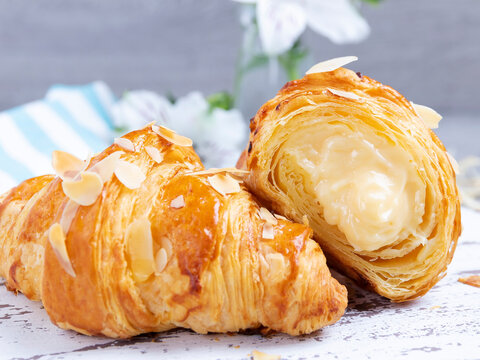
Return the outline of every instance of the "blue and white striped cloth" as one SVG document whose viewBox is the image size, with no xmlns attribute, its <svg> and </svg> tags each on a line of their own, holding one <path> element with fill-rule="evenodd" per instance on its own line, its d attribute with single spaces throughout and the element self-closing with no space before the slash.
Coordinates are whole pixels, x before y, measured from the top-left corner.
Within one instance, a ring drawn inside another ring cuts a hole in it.
<svg viewBox="0 0 480 360">
<path fill-rule="evenodd" d="M 113 137 L 113 123 L 110 111 L 116 100 L 110 89 L 103 82 L 96 82 L 81 86 L 54 85 L 47 93 L 44 99 L 23 105 L 0 113 L 0 194 L 24 180 L 36 176 L 53 172 L 51 161 L 51 155 L 54 150 L 61 150 L 69 152 L 81 158 L 86 158 L 89 153 L 99 152 L 112 143 Z"/>
</svg>

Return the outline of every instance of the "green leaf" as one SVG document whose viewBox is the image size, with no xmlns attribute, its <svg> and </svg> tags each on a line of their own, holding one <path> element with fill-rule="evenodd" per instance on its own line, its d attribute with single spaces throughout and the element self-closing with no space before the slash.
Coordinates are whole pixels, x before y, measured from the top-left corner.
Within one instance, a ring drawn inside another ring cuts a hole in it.
<svg viewBox="0 0 480 360">
<path fill-rule="evenodd" d="M 373 5 L 377 5 L 384 1 L 385 0 L 362 0 L 363 2 Z"/>
<path fill-rule="evenodd" d="M 301 61 L 305 58 L 308 53 L 308 50 L 302 46 L 300 39 L 298 39 L 294 44 L 291 49 L 284 53 L 278 56 L 278 60 L 280 64 L 286 72 L 289 80 L 293 80 L 299 78 L 299 71 L 298 69 Z"/>
<path fill-rule="evenodd" d="M 211 111 L 216 108 L 224 109 L 225 110 L 229 110 L 233 108 L 234 104 L 234 99 L 232 95 L 226 91 L 221 91 L 223 92 L 218 92 L 211 95 L 207 97 L 207 101 L 209 104 L 210 108 L 209 110 Z"/>
<path fill-rule="evenodd" d="M 177 99 L 173 94 L 171 91 L 168 91 L 165 96 L 167 99 L 171 104 L 176 104 L 174 103 L 178 100 Z"/>
<path fill-rule="evenodd" d="M 243 68 L 243 72 L 247 72 L 253 69 L 258 67 L 267 65 L 269 61 L 268 55 L 264 54 L 256 54 L 249 60 Z"/>
</svg>

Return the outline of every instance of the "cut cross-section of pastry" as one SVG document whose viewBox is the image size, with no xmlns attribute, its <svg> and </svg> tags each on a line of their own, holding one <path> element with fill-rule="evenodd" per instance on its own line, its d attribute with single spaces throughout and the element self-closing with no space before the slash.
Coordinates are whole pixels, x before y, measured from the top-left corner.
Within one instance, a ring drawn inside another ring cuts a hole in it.
<svg viewBox="0 0 480 360">
<path fill-rule="evenodd" d="M 249 145 L 239 160 L 238 167 L 249 171 L 245 180 L 250 189 L 277 212 L 299 222 L 306 215 L 318 241 L 332 265 L 353 278 L 364 283 L 382 295 L 396 301 L 410 300 L 425 294 L 444 274 L 447 266 L 450 262 L 460 233 L 460 208 L 454 170 L 444 146 L 428 126 L 435 127 L 441 117 L 437 113 L 415 106 L 394 90 L 371 79 L 343 68 L 338 68 L 331 71 L 311 72 L 302 79 L 288 82 L 274 98 L 263 106 L 252 120 Z"/>
<path fill-rule="evenodd" d="M 114 144 L 85 164 L 62 154 L 65 159 L 57 168 L 70 170 L 75 165 L 74 178 L 46 176 L 28 180 L 0 198 L 0 272 L 10 290 L 23 292 L 30 298 L 42 301 L 52 321 L 58 326 L 90 335 L 102 334 L 106 336 L 123 338 L 147 332 L 162 331 L 177 327 L 190 328 L 197 332 L 230 332 L 262 326 L 294 335 L 312 332 L 339 319 L 347 305 L 346 288 L 332 278 L 320 247 L 312 238 L 312 230 L 307 226 L 276 218 L 265 209 L 261 209 L 256 200 L 246 189 L 239 176 L 245 172 L 232 169 L 205 170 L 191 146 L 191 140 L 163 128 L 149 126 L 116 140 Z"/>
</svg>

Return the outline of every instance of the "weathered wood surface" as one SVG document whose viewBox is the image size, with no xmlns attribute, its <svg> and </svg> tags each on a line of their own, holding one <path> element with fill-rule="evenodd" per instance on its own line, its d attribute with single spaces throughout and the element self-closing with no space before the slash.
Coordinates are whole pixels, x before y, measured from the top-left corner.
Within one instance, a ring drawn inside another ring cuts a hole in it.
<svg viewBox="0 0 480 360">
<path fill-rule="evenodd" d="M 258 334 L 226 335 L 215 334 L 199 335 L 183 330 L 176 330 L 165 333 L 140 336 L 130 340 L 117 341 L 109 339 L 83 336 L 70 331 L 64 331 L 53 326 L 39 303 L 30 302 L 22 295 L 15 296 L 0 285 L 0 358 L 43 359 L 88 357 L 98 359 L 149 358 L 162 359 L 249 359 L 248 354 L 255 349 L 281 356 L 286 359 L 390 359 L 394 358 L 449 359 L 480 359 L 480 289 L 459 283 L 457 278 L 480 273 L 480 214 L 464 209 L 463 214 L 464 231 L 447 276 L 423 298 L 409 303 L 396 304 L 359 288 L 341 276 L 337 277 L 349 287 L 350 304 L 344 317 L 336 324 L 308 336 L 294 337 L 278 334 L 264 337 Z"/>
</svg>

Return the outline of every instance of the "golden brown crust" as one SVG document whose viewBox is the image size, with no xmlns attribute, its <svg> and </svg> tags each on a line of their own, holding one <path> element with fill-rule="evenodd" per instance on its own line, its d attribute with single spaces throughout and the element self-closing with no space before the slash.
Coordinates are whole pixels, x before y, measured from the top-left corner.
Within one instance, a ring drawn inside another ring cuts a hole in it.
<svg viewBox="0 0 480 360">
<path fill-rule="evenodd" d="M 410 102 L 393 89 L 365 76 L 360 76 L 347 69 L 340 68 L 335 71 L 311 74 L 286 84 L 275 97 L 262 106 L 250 123 L 250 142 L 237 163 L 238 168 L 250 170 L 250 174 L 246 176 L 246 182 L 250 190 L 265 203 L 279 213 L 300 222 L 303 215 L 310 210 L 309 218 L 315 237 L 326 254 L 330 264 L 354 279 L 394 301 L 407 301 L 423 295 L 444 276 L 446 268 L 452 258 L 461 229 L 460 218 L 460 206 L 454 172 L 442 143 L 432 131 L 428 129 L 416 113 Z M 419 175 L 425 184 L 427 193 L 426 208 L 429 212 L 422 224 L 422 229 L 431 229 L 425 246 L 421 245 L 402 257 L 402 264 L 394 262 L 400 258 L 377 260 L 355 252 L 351 246 L 346 245 L 345 235 L 335 226 L 328 225 L 322 216 L 322 208 L 312 195 L 304 190 L 308 173 L 299 171 L 289 157 L 288 141 L 302 129 L 314 134 L 319 119 L 326 114 L 336 117 L 347 126 L 350 118 L 355 119 L 356 132 L 367 130 L 380 134 L 409 154 L 418 165 Z M 336 95 L 335 91 L 349 92 L 353 98 Z M 292 197 L 292 185 L 296 192 L 305 195 Z M 286 180 L 288 171 L 290 183 Z"/>
<path fill-rule="evenodd" d="M 262 326 L 295 335 L 312 332 L 339 319 L 347 306 L 346 289 L 331 277 L 321 250 L 311 238 L 311 228 L 280 219 L 274 226 L 274 239 L 262 239 L 262 230 L 265 223 L 259 216 L 259 206 L 254 197 L 241 186 L 240 191 L 223 196 L 209 182 L 209 174 L 189 175 L 192 171 L 204 170 L 201 163 L 191 146 L 176 146 L 148 128 L 127 134 L 124 138 L 131 141 L 137 151 L 126 151 L 115 144 L 91 160 L 87 171 L 116 151 L 124 151 L 120 159 L 136 164 L 147 177 L 140 187 L 130 190 L 114 175 L 104 183 L 101 193 L 91 206 L 78 206 L 65 237 L 66 250 L 75 276 L 69 275 L 48 237 L 48 230 L 54 223 L 62 223 L 64 211 L 71 202 L 62 191 L 62 179 L 49 176 L 28 180 L 10 192 L 0 205 L 0 237 L 2 246 L 0 275 L 5 276 L 9 289 L 24 292 L 34 299 L 41 299 L 53 323 L 85 334 L 124 338 L 147 332 L 167 330 L 176 327 L 190 328 L 200 333 L 234 331 Z M 143 280 L 136 279 L 133 273 L 133 258 L 127 245 L 127 230 L 134 221 L 147 218 L 152 236 L 152 252 L 166 257 L 166 263 Z M 30 267 L 29 256 L 16 255 L 16 248 L 23 249 L 23 255 L 31 255 L 22 243 L 35 242 L 44 255 L 34 268 Z M 164 156 L 162 163 L 156 163 L 145 150 L 146 145 L 157 148 Z M 181 194 L 184 204 L 172 206 Z M 17 280 L 21 269 L 22 281 Z"/>
</svg>

